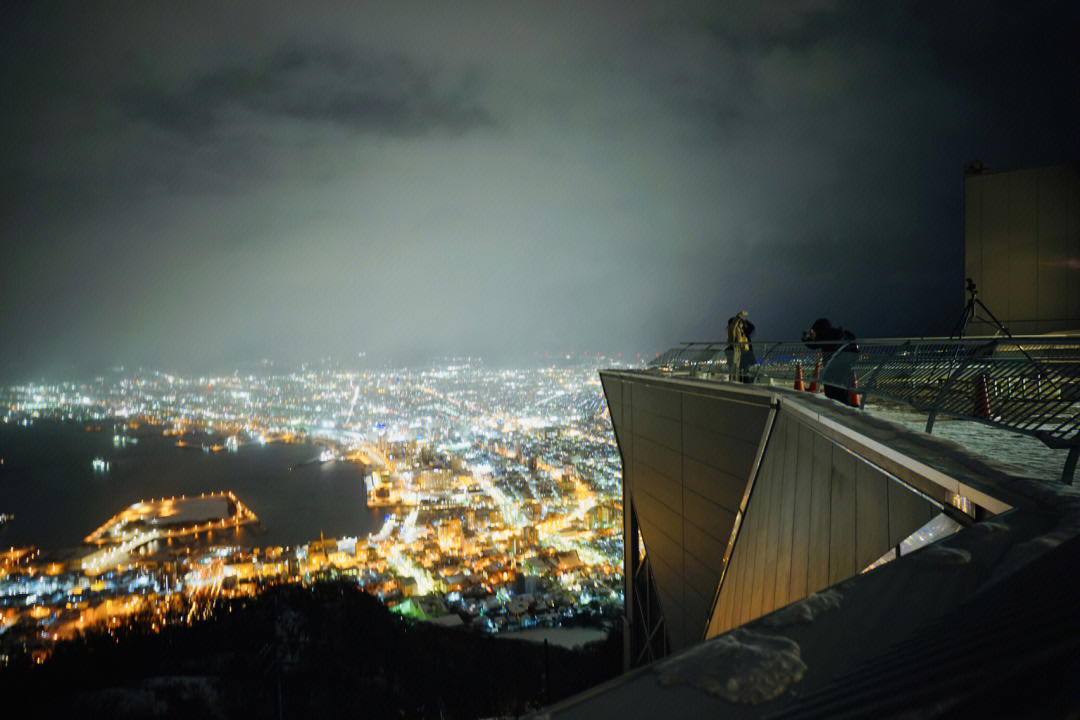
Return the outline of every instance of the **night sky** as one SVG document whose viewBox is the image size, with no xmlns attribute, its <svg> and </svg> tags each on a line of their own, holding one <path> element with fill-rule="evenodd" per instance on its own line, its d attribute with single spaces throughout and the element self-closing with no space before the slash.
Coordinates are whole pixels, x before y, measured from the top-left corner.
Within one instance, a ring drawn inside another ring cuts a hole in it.
<svg viewBox="0 0 1080 720">
<path fill-rule="evenodd" d="M 0 379 L 15 379 L 125 364 L 182 372 L 231 369 L 247 361 L 374 357 L 406 362 L 453 353 L 510 363 L 560 351 L 652 354 L 686 340 L 721 340 L 727 318 L 746 308 L 762 339 L 792 338 L 822 315 L 862 336 L 946 334 L 961 311 L 963 284 L 962 167 L 974 158 L 997 170 L 1080 160 L 1080 21 L 1075 2 L 984 3 L 800 1 L 760 6 L 739 0 L 707 3 L 495 2 L 136 2 L 35 2 L 7 13 L 3 24 L 0 311 Z"/>
</svg>

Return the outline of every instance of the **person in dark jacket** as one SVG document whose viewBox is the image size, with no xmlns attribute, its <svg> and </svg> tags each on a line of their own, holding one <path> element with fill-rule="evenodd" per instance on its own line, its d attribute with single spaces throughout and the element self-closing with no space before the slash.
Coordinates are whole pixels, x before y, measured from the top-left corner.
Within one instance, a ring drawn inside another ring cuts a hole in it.
<svg viewBox="0 0 1080 720">
<path fill-rule="evenodd" d="M 840 327 L 834 327 L 827 318 L 818 318 L 808 331 L 804 332 L 802 338 L 808 348 L 820 351 L 824 370 L 822 380 L 825 396 L 848 404 L 848 385 L 850 381 L 851 369 L 859 351 L 855 335 L 851 332 Z"/>
<path fill-rule="evenodd" d="M 751 379 L 747 371 L 750 366 L 756 363 L 753 351 L 753 347 L 750 341 L 755 330 L 755 326 L 748 319 L 749 315 L 746 310 L 742 310 L 735 316 L 729 319 L 727 325 L 727 339 L 729 344 L 726 349 L 728 365 L 731 370 L 733 380 L 737 379 L 742 382 L 749 383 Z"/>
</svg>

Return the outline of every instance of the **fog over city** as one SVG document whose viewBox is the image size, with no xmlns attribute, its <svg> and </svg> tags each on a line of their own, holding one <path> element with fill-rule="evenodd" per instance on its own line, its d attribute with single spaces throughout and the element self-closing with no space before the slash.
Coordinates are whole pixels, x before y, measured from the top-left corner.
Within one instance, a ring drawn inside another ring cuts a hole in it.
<svg viewBox="0 0 1080 720">
<path fill-rule="evenodd" d="M 739 2 L 350 3 L 321 1 L 302 3 L 125 2 L 21 4 L 4 22 L 0 231 L 5 249 L 0 274 L 0 380 L 138 364 L 177 371 L 226 370 L 235 363 L 365 357 L 407 362 L 442 354 L 467 354 L 506 363 L 562 352 L 649 355 L 686 340 L 721 340 L 727 317 L 747 308 L 762 338 L 789 338 L 823 315 L 863 336 L 947 334 L 962 307 L 963 166 L 975 158 L 997 170 L 1080 159 L 1080 56 L 1075 5 L 1044 1 L 1002 11 L 980 3 L 866 3 L 818 0 L 762 5 Z"/>
</svg>

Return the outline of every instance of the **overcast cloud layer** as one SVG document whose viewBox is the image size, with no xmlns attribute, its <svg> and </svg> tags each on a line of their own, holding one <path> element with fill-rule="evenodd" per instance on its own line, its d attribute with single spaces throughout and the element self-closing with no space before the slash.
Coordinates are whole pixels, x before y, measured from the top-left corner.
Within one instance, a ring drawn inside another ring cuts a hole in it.
<svg viewBox="0 0 1080 720">
<path fill-rule="evenodd" d="M 400 360 L 462 352 L 507 362 L 555 351 L 652 354 L 684 340 L 721 339 L 726 318 L 747 308 L 764 338 L 789 338 L 823 315 L 865 337 L 946 333 L 962 309 L 962 167 L 976 157 L 993 168 L 1011 169 L 1080 159 L 1080 95 L 1077 11 L 1068 3 L 1039 2 L 1005 12 L 982 3 L 868 3 L 810 0 L 758 7 L 733 0 L 713 3 L 305 3 L 228 4 L 205 2 L 51 3 L 20 10 L 4 30 L 2 216 L 5 256 L 0 277 L 0 361 L 7 376 L 136 363 L 172 370 L 223 369 L 254 359 L 354 358 L 358 352 Z"/>
</svg>

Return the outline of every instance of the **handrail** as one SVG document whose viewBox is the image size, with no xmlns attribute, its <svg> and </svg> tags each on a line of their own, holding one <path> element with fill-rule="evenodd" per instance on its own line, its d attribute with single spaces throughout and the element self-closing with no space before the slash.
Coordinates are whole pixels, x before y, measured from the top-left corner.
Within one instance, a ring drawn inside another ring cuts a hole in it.
<svg viewBox="0 0 1080 720">
<path fill-rule="evenodd" d="M 1080 454 L 1080 336 L 1019 336 L 1011 337 L 927 338 L 897 338 L 831 342 L 769 341 L 751 343 L 752 351 L 726 342 L 688 342 L 659 355 L 649 365 L 652 371 L 725 379 L 735 378 L 734 363 L 740 363 L 738 378 L 746 382 L 794 385 L 799 371 L 807 385 L 814 381 L 814 370 L 821 362 L 819 384 L 843 388 L 863 398 L 876 397 L 910 406 L 929 415 L 927 431 L 931 433 L 935 417 L 940 414 L 971 420 L 1038 438 L 1050 448 L 1070 448 L 1064 479 L 1068 483 Z M 857 378 L 857 388 L 851 387 L 851 378 Z"/>
</svg>

